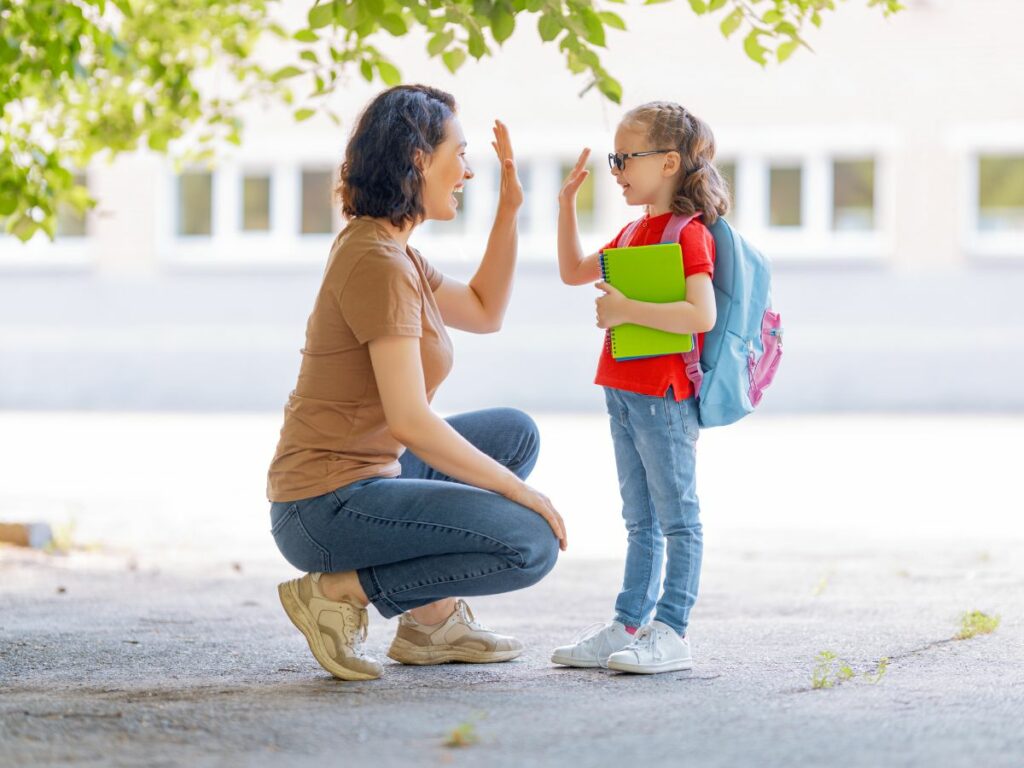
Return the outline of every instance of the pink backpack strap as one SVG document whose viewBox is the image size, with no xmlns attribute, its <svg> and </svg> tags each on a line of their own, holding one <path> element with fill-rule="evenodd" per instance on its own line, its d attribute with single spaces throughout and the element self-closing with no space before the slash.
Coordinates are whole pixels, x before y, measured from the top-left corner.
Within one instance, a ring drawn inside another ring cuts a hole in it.
<svg viewBox="0 0 1024 768">
<path fill-rule="evenodd" d="M 639 225 L 643 221 L 643 217 L 630 223 L 616 240 L 615 247 L 626 247 L 630 245 L 634 234 Z"/>
<path fill-rule="evenodd" d="M 686 374 L 693 386 L 694 398 L 698 398 L 701 390 L 704 375 L 700 363 L 700 355 L 697 334 L 693 334 L 693 349 L 688 352 L 682 353 Z M 679 243 L 682 230 L 694 219 L 701 215 L 699 212 L 690 216 L 673 215 L 666 226 L 662 238 L 662 243 Z"/>
</svg>

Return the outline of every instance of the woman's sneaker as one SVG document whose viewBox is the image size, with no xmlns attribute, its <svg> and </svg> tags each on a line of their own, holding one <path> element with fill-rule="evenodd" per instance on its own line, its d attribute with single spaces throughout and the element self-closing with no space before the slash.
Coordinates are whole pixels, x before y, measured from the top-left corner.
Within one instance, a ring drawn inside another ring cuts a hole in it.
<svg viewBox="0 0 1024 768">
<path fill-rule="evenodd" d="M 688 639 L 679 635 L 674 629 L 658 621 L 654 621 L 638 630 L 630 645 L 610 656 L 607 663 L 608 668 L 619 671 L 643 674 L 649 674 L 692 669 L 692 657 Z"/>
<path fill-rule="evenodd" d="M 488 663 L 508 661 L 519 656 L 523 650 L 523 644 L 515 638 L 488 630 L 476 622 L 468 605 L 460 599 L 451 615 L 444 621 L 435 625 L 420 624 L 407 613 L 403 614 L 399 620 L 396 635 L 387 654 L 390 658 L 403 664 L 416 665 L 429 665 L 453 662 L 478 663 Z"/>
<path fill-rule="evenodd" d="M 552 654 L 551 661 L 556 664 L 584 668 L 604 667 L 610 655 L 626 647 L 633 641 L 633 637 L 619 620 L 604 625 L 596 624 L 586 628 L 579 633 L 572 644 L 556 648 Z"/>
<path fill-rule="evenodd" d="M 320 572 L 279 584 L 278 589 L 280 600 L 290 620 L 305 636 L 314 657 L 323 668 L 337 678 L 350 681 L 376 679 L 382 674 L 382 665 L 376 660 L 366 655 L 363 648 L 367 635 L 368 620 L 367 611 L 359 606 L 346 601 L 336 602 L 325 597 L 319 587 Z"/>
</svg>

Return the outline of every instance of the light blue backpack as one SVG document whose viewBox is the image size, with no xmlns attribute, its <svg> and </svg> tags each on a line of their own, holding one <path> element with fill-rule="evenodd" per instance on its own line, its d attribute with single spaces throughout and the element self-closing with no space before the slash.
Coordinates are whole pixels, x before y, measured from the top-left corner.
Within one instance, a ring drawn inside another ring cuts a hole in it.
<svg viewBox="0 0 1024 768">
<path fill-rule="evenodd" d="M 734 422 L 755 410 L 775 375 L 783 352 L 783 332 L 780 315 L 771 309 L 769 261 L 747 242 L 720 216 L 709 229 L 715 241 L 715 263 L 713 281 L 716 300 L 717 318 L 714 328 L 704 336 L 702 349 L 698 353 L 696 339 L 693 351 L 683 354 L 688 377 L 693 384 L 698 406 L 699 422 L 702 427 L 723 426 Z M 673 215 L 665 229 L 662 243 L 678 243 L 682 229 L 695 217 Z M 629 244 L 638 221 L 625 230 L 620 241 Z"/>
</svg>

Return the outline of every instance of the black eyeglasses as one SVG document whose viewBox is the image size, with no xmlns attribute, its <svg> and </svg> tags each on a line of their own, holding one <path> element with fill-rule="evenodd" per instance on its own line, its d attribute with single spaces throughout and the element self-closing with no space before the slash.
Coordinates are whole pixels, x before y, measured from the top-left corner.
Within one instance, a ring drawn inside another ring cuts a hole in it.
<svg viewBox="0 0 1024 768">
<path fill-rule="evenodd" d="M 651 155 L 668 153 L 677 150 L 665 149 L 661 150 L 655 150 L 631 153 L 609 153 L 608 158 L 609 168 L 612 169 L 624 170 L 627 158 L 640 157 Z"/>
</svg>

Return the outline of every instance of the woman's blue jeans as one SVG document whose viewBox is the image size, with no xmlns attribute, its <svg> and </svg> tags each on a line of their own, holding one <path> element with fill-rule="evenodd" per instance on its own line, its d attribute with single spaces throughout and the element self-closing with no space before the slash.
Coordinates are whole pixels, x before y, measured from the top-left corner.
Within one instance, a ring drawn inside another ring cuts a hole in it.
<svg viewBox="0 0 1024 768">
<path fill-rule="evenodd" d="M 488 595 L 517 590 L 535 584 L 553 568 L 559 551 L 558 542 L 547 522 L 539 514 L 498 494 L 460 483 L 428 466 L 409 450 L 400 457 L 400 478 L 373 478 L 356 482 L 320 496 L 292 502 L 276 502 L 271 505 L 271 533 L 286 560 L 301 571 L 356 572 L 366 595 L 384 617 L 391 617 L 420 606 L 451 596 Z M 497 408 L 453 416 L 446 421 L 474 446 L 525 479 L 533 469 L 539 453 L 539 431 L 530 416 L 515 409 Z"/>
<path fill-rule="evenodd" d="M 656 609 L 654 618 L 684 635 L 698 591 L 703 549 L 702 527 L 695 478 L 696 444 L 699 434 L 697 406 L 692 398 L 676 402 L 671 386 L 664 397 L 656 397 L 610 388 L 605 388 L 628 542 L 623 585 L 615 605 L 616 619 L 628 626 L 641 627 Z M 662 580 L 663 559 L 667 549 L 667 562 Z"/>
</svg>

